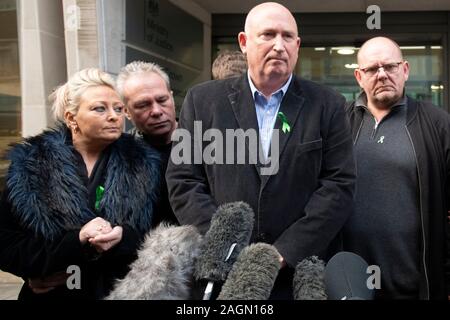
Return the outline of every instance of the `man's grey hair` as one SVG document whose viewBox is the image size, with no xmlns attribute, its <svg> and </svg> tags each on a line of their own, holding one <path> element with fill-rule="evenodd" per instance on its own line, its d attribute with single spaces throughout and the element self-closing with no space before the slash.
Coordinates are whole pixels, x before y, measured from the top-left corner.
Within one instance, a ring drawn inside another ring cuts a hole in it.
<svg viewBox="0 0 450 320">
<path fill-rule="evenodd" d="M 171 90 L 170 85 L 170 80 L 168 74 L 164 71 L 162 67 L 155 63 L 146 62 L 140 61 L 133 61 L 122 68 L 117 78 L 117 89 L 120 95 L 123 97 L 124 90 L 124 86 L 127 80 L 132 77 L 136 75 L 155 73 L 162 77 L 166 84 L 169 91 Z"/>
</svg>

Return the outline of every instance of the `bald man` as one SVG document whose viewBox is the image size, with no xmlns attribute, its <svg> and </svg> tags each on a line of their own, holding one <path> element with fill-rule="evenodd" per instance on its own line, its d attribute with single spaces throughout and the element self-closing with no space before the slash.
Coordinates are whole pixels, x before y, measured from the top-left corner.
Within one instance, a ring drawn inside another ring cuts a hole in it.
<svg viewBox="0 0 450 320">
<path fill-rule="evenodd" d="M 270 299 L 292 299 L 292 277 L 296 263 L 315 254 L 325 259 L 335 251 L 339 244 L 339 232 L 352 211 L 355 175 L 349 124 L 346 120 L 343 97 L 330 89 L 293 75 L 300 44 L 296 22 L 290 11 L 278 3 L 263 3 L 253 8 L 246 17 L 245 30 L 237 35 L 240 47 L 248 62 L 248 72 L 240 77 L 203 83 L 191 89 L 186 96 L 180 116 L 179 128 L 193 137 L 198 128 L 208 131 L 201 147 L 202 162 L 190 159 L 190 163 L 174 163 L 174 153 L 183 141 L 173 145 L 171 161 L 166 174 L 171 204 L 181 224 L 194 224 L 204 233 L 208 228 L 210 221 L 218 206 L 227 202 L 244 201 L 251 206 L 256 216 L 251 242 L 265 242 L 274 245 L 278 251 L 281 269 Z M 224 138 L 214 146 L 228 148 L 217 151 L 215 161 L 206 161 L 204 155 L 211 152 L 210 135 L 214 133 Z M 247 133 L 245 139 L 230 140 L 230 134 Z M 239 159 L 238 154 L 246 154 L 245 159 Z M 256 147 L 257 161 L 253 161 Z M 192 146 L 191 158 L 196 149 Z"/>
<path fill-rule="evenodd" d="M 369 264 L 378 265 L 381 270 L 381 289 L 376 291 L 376 297 L 382 299 L 432 299 L 447 298 L 449 282 L 443 271 L 448 256 L 447 239 L 447 213 L 450 202 L 449 192 L 450 172 L 450 115 L 442 109 L 425 102 L 416 101 L 405 94 L 405 84 L 409 75 L 409 63 L 404 60 L 399 45 L 389 38 L 377 37 L 366 41 L 358 52 L 358 67 L 354 73 L 362 92 L 356 101 L 349 106 L 348 111 L 352 127 L 357 167 L 357 187 L 355 211 L 345 228 L 344 249 L 360 254 Z"/>
</svg>

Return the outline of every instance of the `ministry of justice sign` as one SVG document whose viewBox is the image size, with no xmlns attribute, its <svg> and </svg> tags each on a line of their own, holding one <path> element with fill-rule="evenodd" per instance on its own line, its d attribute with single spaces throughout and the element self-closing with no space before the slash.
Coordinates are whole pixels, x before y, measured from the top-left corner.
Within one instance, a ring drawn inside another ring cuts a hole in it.
<svg viewBox="0 0 450 320">
<path fill-rule="evenodd" d="M 127 17 L 126 21 L 126 41 L 147 49 L 169 59 L 199 70 L 203 68 L 203 23 L 170 2 L 166 0 L 135 0 L 126 2 Z"/>
</svg>

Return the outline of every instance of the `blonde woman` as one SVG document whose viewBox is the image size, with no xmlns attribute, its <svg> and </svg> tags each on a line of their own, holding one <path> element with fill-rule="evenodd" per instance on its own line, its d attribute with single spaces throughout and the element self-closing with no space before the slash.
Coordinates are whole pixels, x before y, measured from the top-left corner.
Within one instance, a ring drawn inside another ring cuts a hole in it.
<svg viewBox="0 0 450 320">
<path fill-rule="evenodd" d="M 136 252 L 145 234 L 151 227 L 154 203 L 159 183 L 159 158 L 151 148 L 123 133 L 124 117 L 124 106 L 115 89 L 115 83 L 109 75 L 97 69 L 86 69 L 79 72 L 51 95 L 54 114 L 59 123 L 55 129 L 48 130 L 37 136 L 28 138 L 10 151 L 11 163 L 7 178 L 6 188 L 0 203 L 0 269 L 22 277 L 25 282 L 18 299 L 72 297 L 77 298 L 100 299 L 107 295 L 115 279 L 123 277 L 128 270 L 127 266 L 136 258 Z"/>
</svg>

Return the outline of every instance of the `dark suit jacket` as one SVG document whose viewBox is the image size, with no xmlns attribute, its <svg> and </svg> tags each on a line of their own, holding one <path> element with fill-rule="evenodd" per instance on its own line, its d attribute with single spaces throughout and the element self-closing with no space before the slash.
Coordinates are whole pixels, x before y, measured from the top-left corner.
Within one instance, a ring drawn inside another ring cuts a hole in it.
<svg viewBox="0 0 450 320">
<path fill-rule="evenodd" d="M 326 256 L 328 247 L 352 212 L 355 174 L 350 128 L 344 112 L 345 98 L 330 89 L 294 76 L 282 102 L 279 111 L 284 113 L 291 127 L 291 132 L 281 132 L 282 123 L 278 118 L 274 129 L 280 129 L 279 147 L 280 153 L 279 171 L 276 175 L 260 176 L 260 164 L 174 164 L 170 159 L 166 176 L 168 184 L 170 201 L 176 215 L 181 224 L 193 224 L 205 233 L 219 204 L 236 201 L 246 201 L 256 213 L 252 241 L 266 242 L 274 245 L 292 268 L 305 257 L 313 255 Z M 191 89 L 186 96 L 180 115 L 179 128 L 186 129 L 194 138 L 194 121 L 201 121 L 203 131 L 212 128 L 220 130 L 225 138 L 225 129 L 258 129 L 256 110 L 246 75 L 238 78 L 206 82 Z M 203 148 L 210 143 L 205 141 Z"/>
</svg>

